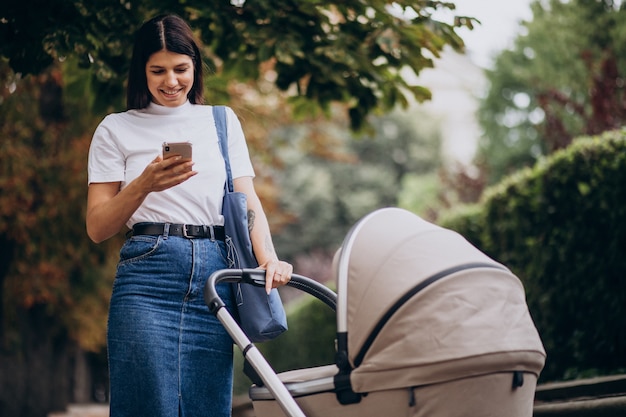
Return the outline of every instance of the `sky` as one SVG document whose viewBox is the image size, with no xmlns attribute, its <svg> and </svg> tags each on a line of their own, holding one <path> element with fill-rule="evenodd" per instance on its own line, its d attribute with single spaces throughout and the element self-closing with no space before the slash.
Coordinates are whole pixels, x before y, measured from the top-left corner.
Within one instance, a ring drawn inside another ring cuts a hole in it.
<svg viewBox="0 0 626 417">
<path fill-rule="evenodd" d="M 504 49 L 511 47 L 519 29 L 519 21 L 524 20 L 530 20 L 532 16 L 530 9 L 531 0 L 458 0 L 453 1 L 456 6 L 455 14 L 474 17 L 481 21 L 481 25 L 476 25 L 472 31 L 464 30 L 459 33 L 465 42 L 468 54 L 477 65 L 483 68 L 490 68 L 495 54 Z"/>
<path fill-rule="evenodd" d="M 439 121 L 442 138 L 442 149 L 444 158 L 451 162 L 458 162 L 466 166 L 470 166 L 475 152 L 480 131 L 476 115 L 478 103 L 477 98 L 483 95 L 487 87 L 482 70 L 492 68 L 494 58 L 500 51 L 511 48 L 520 28 L 520 20 L 531 20 L 530 0 L 452 0 L 456 6 L 455 14 L 433 16 L 439 20 L 449 23 L 454 15 L 476 17 L 482 23 L 475 25 L 473 30 L 459 30 L 459 34 L 466 44 L 466 51 L 464 55 L 452 54 L 444 55 L 441 60 L 436 61 L 434 69 L 425 69 L 420 73 L 418 83 L 427 86 L 433 94 L 432 99 L 420 105 L 430 115 Z M 468 58 L 473 65 L 468 65 Z"/>
</svg>

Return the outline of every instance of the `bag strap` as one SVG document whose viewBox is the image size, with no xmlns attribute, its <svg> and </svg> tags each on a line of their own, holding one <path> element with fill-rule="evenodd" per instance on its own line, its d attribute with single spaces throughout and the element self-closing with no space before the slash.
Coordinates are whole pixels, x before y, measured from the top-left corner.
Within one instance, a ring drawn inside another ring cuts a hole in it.
<svg viewBox="0 0 626 417">
<path fill-rule="evenodd" d="M 212 106 L 213 114 L 214 119 L 219 140 L 220 148 L 225 163 L 227 175 L 227 181 L 225 185 L 225 192 L 233 192 L 234 188 L 233 183 L 231 167 L 229 158 L 228 145 L 227 119 L 226 115 L 225 106 Z"/>
</svg>

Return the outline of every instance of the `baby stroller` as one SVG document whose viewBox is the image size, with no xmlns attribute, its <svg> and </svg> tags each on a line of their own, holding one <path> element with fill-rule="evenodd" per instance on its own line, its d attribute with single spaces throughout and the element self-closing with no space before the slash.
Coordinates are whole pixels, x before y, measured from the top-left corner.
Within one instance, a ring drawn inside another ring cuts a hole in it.
<svg viewBox="0 0 626 417">
<path fill-rule="evenodd" d="M 520 280 L 505 267 L 486 256 L 456 232 L 434 225 L 403 209 L 385 208 L 370 213 L 353 226 L 335 257 L 333 268 L 337 285 L 337 294 L 308 278 L 295 275 L 290 285 L 315 296 L 337 311 L 336 364 L 296 370 L 276 374 L 226 310 L 215 305 L 215 283 L 222 281 L 263 282 L 263 274 L 253 270 L 221 270 L 211 276 L 205 289 L 207 303 L 227 329 L 263 382 L 252 386 L 249 393 L 257 417 L 298 416 L 321 417 L 374 417 L 385 416 L 440 417 L 531 416 L 537 379 L 545 363 L 545 351 L 527 308 L 524 290 Z"/>
</svg>

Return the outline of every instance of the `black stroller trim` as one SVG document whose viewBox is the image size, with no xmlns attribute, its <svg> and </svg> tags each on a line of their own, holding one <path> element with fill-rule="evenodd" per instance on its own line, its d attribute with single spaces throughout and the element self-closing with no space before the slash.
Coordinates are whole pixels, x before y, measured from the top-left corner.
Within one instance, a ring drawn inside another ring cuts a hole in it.
<svg viewBox="0 0 626 417">
<path fill-rule="evenodd" d="M 333 380 L 335 388 L 335 392 L 337 400 L 340 404 L 345 405 L 354 404 L 360 402 L 363 395 L 362 393 L 357 393 L 353 390 L 350 378 L 350 371 L 345 371 L 341 370 L 334 376 Z"/>
<path fill-rule="evenodd" d="M 365 356 L 377 337 L 391 317 L 411 298 L 430 285 L 449 275 L 468 269 L 483 268 L 494 268 L 509 271 L 506 267 L 496 264 L 478 262 L 476 263 L 468 263 L 455 266 L 439 272 L 433 275 L 421 282 L 410 290 L 393 305 L 389 309 L 382 317 L 376 325 L 355 357 L 354 362 L 354 368 L 359 367 Z"/>
<path fill-rule="evenodd" d="M 309 278 L 299 275 L 293 274 L 291 280 L 286 285 L 290 287 L 295 288 L 311 295 L 323 302 L 334 311 L 336 311 L 337 297 L 336 293 L 327 287 Z"/>
</svg>

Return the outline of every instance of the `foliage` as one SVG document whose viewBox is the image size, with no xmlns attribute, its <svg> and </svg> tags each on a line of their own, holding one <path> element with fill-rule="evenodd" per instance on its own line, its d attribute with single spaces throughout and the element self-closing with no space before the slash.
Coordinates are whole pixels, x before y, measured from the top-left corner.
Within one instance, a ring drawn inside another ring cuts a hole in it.
<svg viewBox="0 0 626 417">
<path fill-rule="evenodd" d="M 333 138 L 329 146 L 320 153 L 307 149 L 315 145 L 309 141 L 306 125 L 289 126 L 274 133 L 274 141 L 291 141 L 291 147 L 279 148 L 278 155 L 282 158 L 284 165 L 280 173 L 281 205 L 291 219 L 274 238 L 280 255 L 293 260 L 299 255 L 318 250 L 333 252 L 337 249 L 351 226 L 364 215 L 380 207 L 396 205 L 403 181 L 411 175 L 424 175 L 437 169 L 440 162 L 438 136 L 432 132 L 421 132 L 415 128 L 411 115 L 398 112 L 384 117 L 372 117 L 372 134 L 353 138 L 326 126 L 325 138 Z"/>
<path fill-rule="evenodd" d="M 440 224 L 457 230 L 489 255 L 510 267 L 522 280 L 526 288 L 529 307 L 547 351 L 548 359 L 542 377 L 547 380 L 572 378 L 592 372 L 609 374 L 626 368 L 626 336 L 623 330 L 623 318 L 626 313 L 626 190 L 623 185 L 626 180 L 626 129 L 576 140 L 570 147 L 542 160 L 533 167 L 519 171 L 487 191 L 479 211 L 474 207 L 456 217 L 449 217 Z"/>
<path fill-rule="evenodd" d="M 483 205 L 476 203 L 470 204 L 458 205 L 444 212 L 438 219 L 436 223 L 450 229 L 458 231 L 471 243 L 478 247 L 482 247 L 481 235 L 484 224 Z"/>
<path fill-rule="evenodd" d="M 409 175 L 403 179 L 400 193 L 399 193 L 397 206 L 401 207 L 418 214 L 426 219 L 435 219 L 439 206 L 439 197 L 441 190 L 441 184 L 439 176 L 434 172 L 429 174 L 415 175 Z"/>
<path fill-rule="evenodd" d="M 3 156 L 0 168 L 0 240 L 3 263 L 2 285 L 1 289 L 4 342 L 9 342 L 16 315 L 25 313 L 37 306 L 44 306 L 48 315 L 59 318 L 56 329 L 49 329 L 52 333 L 69 331 L 75 340 L 81 340 L 86 349 L 96 349 L 103 345 L 104 326 L 100 318 L 105 314 L 108 297 L 108 286 L 99 270 L 106 261 L 107 244 L 99 248 L 89 243 L 84 230 L 84 213 L 86 201 L 86 155 L 90 137 L 78 133 L 73 129 L 81 123 L 68 123 L 68 113 L 80 120 L 80 107 L 65 105 L 60 94 L 59 69 L 17 83 L 13 94 L 3 94 L 0 109 L 0 131 L 4 139 L 0 147 Z"/>
<path fill-rule="evenodd" d="M 481 163 L 488 167 L 491 184 L 520 167 L 531 165 L 540 157 L 569 144 L 574 136 L 596 134 L 622 126 L 626 120 L 626 55 L 622 46 L 626 40 L 626 3 L 613 1 L 559 0 L 537 0 L 532 4 L 533 20 L 523 23 L 524 32 L 516 39 L 514 49 L 502 52 L 497 58 L 494 69 L 486 72 L 490 86 L 487 96 L 482 100 L 479 116 L 484 135 L 479 152 Z"/>
<path fill-rule="evenodd" d="M 454 4 L 440 1 L 397 1 L 391 6 L 384 0 L 327 2 L 316 0 L 299 1 L 287 0 L 225 1 L 185 0 L 148 0 L 139 2 L 29 0 L 21 2 L 12 1 L 0 11 L 0 56 L 5 56 L 16 73 L 38 74 L 55 61 L 75 56 L 80 66 L 91 70 L 91 75 L 100 83 L 99 94 L 98 109 L 120 102 L 112 97 L 121 93 L 120 86 L 127 70 L 133 33 L 144 20 L 158 13 L 173 12 L 187 19 L 210 52 L 206 63 L 210 70 L 220 72 L 224 79 L 253 80 L 259 78 L 262 63 L 271 63 L 275 86 L 293 93 L 293 108 L 296 114 L 302 116 L 321 111 L 328 113 L 333 102 L 348 103 L 352 128 L 361 128 L 366 115 L 378 108 L 389 110 L 397 104 L 407 106 L 407 94 L 421 101 L 429 98 L 429 92 L 425 87 L 409 85 L 400 75 L 400 68 L 409 67 L 417 74 L 424 68 L 433 66 L 433 60 L 447 45 L 462 51 L 463 43 L 455 30 L 460 27 L 472 27 L 473 19 L 457 15 L 451 24 L 437 21 L 431 16 L 438 10 L 454 10 Z"/>
</svg>

